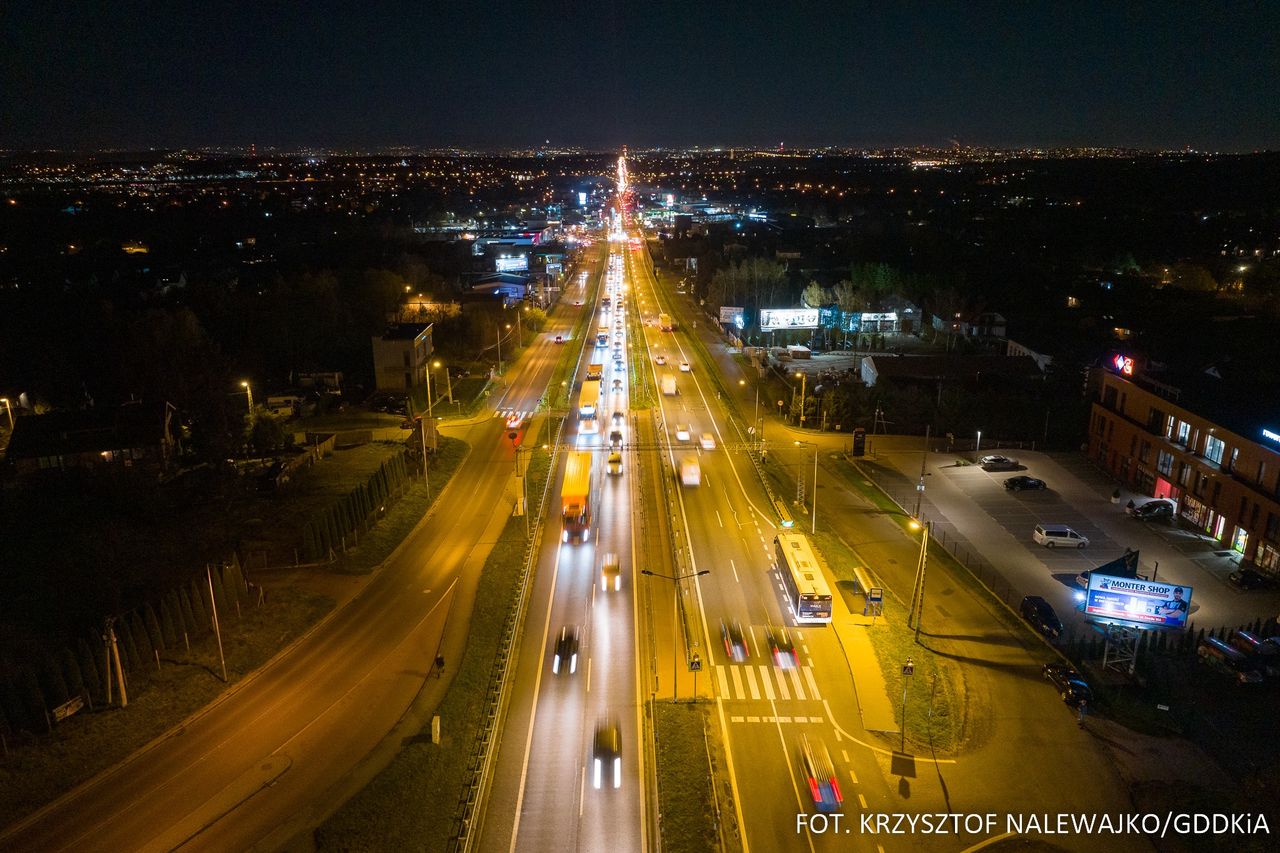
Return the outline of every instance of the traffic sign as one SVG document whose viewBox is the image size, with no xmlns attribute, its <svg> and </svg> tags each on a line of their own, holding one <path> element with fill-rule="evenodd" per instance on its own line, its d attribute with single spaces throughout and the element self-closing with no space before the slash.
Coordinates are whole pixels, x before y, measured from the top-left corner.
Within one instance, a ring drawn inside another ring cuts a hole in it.
<svg viewBox="0 0 1280 853">
<path fill-rule="evenodd" d="M 913 659 L 908 658 L 902 667 L 902 674 L 904 677 L 913 675 L 914 671 Z"/>
</svg>

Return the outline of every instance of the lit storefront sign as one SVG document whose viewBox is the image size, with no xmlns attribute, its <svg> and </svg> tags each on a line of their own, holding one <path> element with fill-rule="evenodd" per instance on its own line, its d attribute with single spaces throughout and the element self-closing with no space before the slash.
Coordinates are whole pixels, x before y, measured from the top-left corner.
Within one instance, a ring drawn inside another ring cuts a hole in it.
<svg viewBox="0 0 1280 853">
<path fill-rule="evenodd" d="M 1134 363 L 1132 358 L 1121 354 L 1116 354 L 1112 359 L 1112 363 L 1115 370 L 1119 373 L 1126 376 L 1133 376 Z"/>
</svg>

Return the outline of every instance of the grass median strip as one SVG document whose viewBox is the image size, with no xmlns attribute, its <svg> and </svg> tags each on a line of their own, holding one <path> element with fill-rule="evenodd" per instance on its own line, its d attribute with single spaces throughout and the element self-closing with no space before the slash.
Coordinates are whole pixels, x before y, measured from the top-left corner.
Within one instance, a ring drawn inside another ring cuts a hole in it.
<svg viewBox="0 0 1280 853">
<path fill-rule="evenodd" d="M 705 731 L 708 721 L 708 711 L 703 705 L 689 704 L 654 703 L 654 718 L 660 818 L 662 839 L 661 848 L 668 853 L 698 853 L 719 848 L 719 837 L 714 823 L 715 803 Z"/>
<path fill-rule="evenodd" d="M 525 556 L 524 518 L 510 517 L 483 567 L 471 616 L 466 652 L 436 713 L 441 717 L 441 744 L 432 744 L 429 724 L 405 745 L 388 766 L 314 833 L 318 850 L 351 850 L 446 849 L 454 830 L 455 813 L 462 793 L 473 777 L 469 763 L 481 722 L 479 716 L 499 654 L 499 646 Z M 530 502 L 533 506 L 549 474 L 549 453 L 535 452 L 528 468 Z"/>
</svg>

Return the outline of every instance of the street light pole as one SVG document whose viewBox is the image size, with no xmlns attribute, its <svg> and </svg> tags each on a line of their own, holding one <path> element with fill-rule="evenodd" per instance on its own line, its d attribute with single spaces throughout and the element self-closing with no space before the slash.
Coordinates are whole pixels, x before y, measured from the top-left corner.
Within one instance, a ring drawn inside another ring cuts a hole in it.
<svg viewBox="0 0 1280 853">
<path fill-rule="evenodd" d="M 678 687 L 677 683 L 678 661 L 677 649 L 678 645 L 679 612 L 678 607 L 680 591 L 680 582 L 686 579 L 710 574 L 710 570 L 702 570 L 678 576 L 672 576 L 659 573 L 646 569 L 641 569 L 640 574 L 651 577 L 658 577 L 673 581 L 674 585 L 673 608 L 673 626 L 672 630 L 673 640 L 672 654 L 673 658 L 673 705 L 678 701 Z M 696 702 L 696 694 L 691 699 Z"/>
<path fill-rule="evenodd" d="M 928 545 L 932 521 L 926 521 L 921 525 L 922 537 L 916 576 L 913 587 L 913 592 L 908 622 L 909 626 L 914 627 L 916 643 L 919 642 L 920 625 L 922 618 Z"/>
<path fill-rule="evenodd" d="M 811 533 L 816 536 L 816 515 L 817 493 L 818 484 L 817 483 L 819 454 L 819 448 L 815 445 L 813 488 L 812 517 L 812 526 Z"/>
<path fill-rule="evenodd" d="M 925 488 L 925 482 L 927 458 L 930 438 L 930 426 L 926 424 L 926 433 L 924 449 L 922 455 L 922 459 L 920 475 L 917 486 L 917 500 L 913 517 L 919 520 L 921 511 L 922 499 Z"/>
<path fill-rule="evenodd" d="M 250 418 L 252 418 L 254 407 L 251 384 L 247 381 L 241 381 L 241 386 L 247 391 L 248 411 Z"/>
<path fill-rule="evenodd" d="M 806 386 L 807 374 L 799 371 L 795 375 L 802 380 L 799 420 L 799 426 L 803 429 L 805 421 L 805 406 Z"/>
<path fill-rule="evenodd" d="M 6 409 L 8 417 L 10 431 L 12 432 L 14 428 L 14 422 L 10 400 L 6 397 L 0 397 L 0 403 L 3 403 Z"/>
<path fill-rule="evenodd" d="M 982 431 L 978 429 L 977 434 L 977 438 L 975 446 L 975 457 L 980 451 L 980 446 Z"/>
</svg>

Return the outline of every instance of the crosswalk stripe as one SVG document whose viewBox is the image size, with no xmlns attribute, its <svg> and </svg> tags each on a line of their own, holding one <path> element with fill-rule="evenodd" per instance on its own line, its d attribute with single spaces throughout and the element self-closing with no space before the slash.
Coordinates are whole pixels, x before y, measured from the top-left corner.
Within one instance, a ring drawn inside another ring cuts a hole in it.
<svg viewBox="0 0 1280 853">
<path fill-rule="evenodd" d="M 764 665 L 760 665 L 761 679 L 761 683 L 767 700 L 772 701 L 775 699 L 775 695 L 772 684 L 772 680 L 769 676 L 769 669 L 771 668 Z"/>
<path fill-rule="evenodd" d="M 805 700 L 805 692 L 800 680 L 799 674 L 795 669 L 787 670 L 791 679 L 796 698 L 801 701 Z"/>
<path fill-rule="evenodd" d="M 722 666 L 716 666 L 715 668 L 719 685 L 720 695 L 724 698 L 729 698 L 729 690 L 725 671 L 726 667 Z"/>
<path fill-rule="evenodd" d="M 803 668 L 805 677 L 810 689 L 812 699 L 820 701 L 821 697 L 812 673 L 812 669 L 809 665 Z"/>
<path fill-rule="evenodd" d="M 747 666 L 745 670 L 748 685 L 752 700 L 758 700 L 760 697 L 760 693 L 755 676 L 755 672 L 753 667 Z"/>
<path fill-rule="evenodd" d="M 731 674 L 735 690 L 734 695 L 736 699 L 744 699 L 744 692 L 740 668 L 734 666 L 731 670 Z"/>
<path fill-rule="evenodd" d="M 783 700 L 789 700 L 791 696 L 786 680 L 783 676 L 779 675 L 777 681 L 777 686 Z"/>
</svg>

